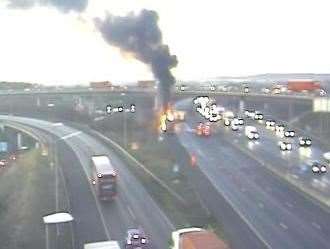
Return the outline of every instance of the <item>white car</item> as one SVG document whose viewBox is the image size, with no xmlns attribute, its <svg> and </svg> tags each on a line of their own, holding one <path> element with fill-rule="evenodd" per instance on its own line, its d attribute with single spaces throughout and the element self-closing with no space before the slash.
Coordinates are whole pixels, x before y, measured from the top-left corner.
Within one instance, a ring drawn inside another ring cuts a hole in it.
<svg viewBox="0 0 330 249">
<path fill-rule="evenodd" d="M 279 144 L 280 149 L 283 151 L 291 151 L 292 149 L 292 144 L 288 142 L 280 141 Z"/>
<path fill-rule="evenodd" d="M 315 173 L 325 173 L 327 172 L 327 168 L 326 165 L 320 163 L 316 161 L 313 161 L 311 167 L 312 165 L 312 172 Z"/>
<path fill-rule="evenodd" d="M 249 87 L 244 87 L 244 91 L 243 89 L 244 93 L 249 93 L 250 89 L 249 91 Z"/>
<path fill-rule="evenodd" d="M 270 89 L 268 88 L 262 88 L 262 93 L 266 94 L 270 93 Z"/>
<path fill-rule="evenodd" d="M 275 127 L 276 132 L 284 132 L 285 126 L 282 124 L 277 124 Z"/>
<path fill-rule="evenodd" d="M 231 128 L 233 131 L 238 131 L 239 129 L 238 125 L 232 123 Z"/>
<path fill-rule="evenodd" d="M 213 85 L 211 85 L 210 88 L 211 91 L 215 91 L 216 89 L 217 88 Z"/>
<path fill-rule="evenodd" d="M 254 117 L 256 113 L 256 111 L 254 110 L 245 110 L 245 116 L 250 118 L 254 118 Z"/>
<path fill-rule="evenodd" d="M 312 140 L 310 138 L 304 137 L 300 137 L 299 140 L 299 145 L 302 147 L 310 147 L 312 144 Z"/>
<path fill-rule="evenodd" d="M 233 119 L 233 124 L 238 125 L 244 125 L 244 119 L 242 118 L 237 118 L 237 117 Z"/>
<path fill-rule="evenodd" d="M 291 137 L 291 138 L 295 137 L 295 131 L 291 130 L 288 130 L 284 132 L 284 136 L 287 137 Z"/>
<path fill-rule="evenodd" d="M 251 140 L 257 140 L 261 137 L 260 136 L 256 128 L 257 127 L 251 126 L 245 126 L 245 135 Z"/>
<path fill-rule="evenodd" d="M 265 123 L 267 129 L 273 129 L 274 131 L 276 123 L 275 120 L 266 120 Z"/>
<path fill-rule="evenodd" d="M 262 113 L 255 113 L 254 118 L 253 116 L 254 120 L 263 120 L 264 117 Z"/>
</svg>

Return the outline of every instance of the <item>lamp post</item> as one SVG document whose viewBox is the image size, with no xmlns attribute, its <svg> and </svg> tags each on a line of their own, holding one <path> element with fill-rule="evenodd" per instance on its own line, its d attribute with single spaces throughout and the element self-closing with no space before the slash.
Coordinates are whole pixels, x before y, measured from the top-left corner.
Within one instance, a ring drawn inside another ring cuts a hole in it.
<svg viewBox="0 0 330 249">
<path fill-rule="evenodd" d="M 46 249 L 48 249 L 50 248 L 49 235 L 49 230 L 48 225 L 54 224 L 58 224 L 70 222 L 74 220 L 73 216 L 71 214 L 63 212 L 59 213 L 56 213 L 48 215 L 43 217 L 43 222 L 45 226 L 45 237 Z"/>
</svg>

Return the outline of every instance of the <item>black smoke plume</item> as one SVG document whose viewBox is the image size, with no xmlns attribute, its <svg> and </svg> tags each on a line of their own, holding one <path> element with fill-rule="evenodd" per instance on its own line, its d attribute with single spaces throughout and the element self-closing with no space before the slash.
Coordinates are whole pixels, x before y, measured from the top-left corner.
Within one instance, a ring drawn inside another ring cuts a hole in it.
<svg viewBox="0 0 330 249">
<path fill-rule="evenodd" d="M 64 12 L 68 12 L 72 10 L 72 11 L 81 12 L 85 10 L 88 4 L 88 0 L 9 0 L 9 2 L 8 7 L 13 8 L 17 8 L 24 9 L 31 8 L 37 5 L 42 6 L 52 6 Z"/>
<path fill-rule="evenodd" d="M 175 82 L 175 79 L 170 70 L 177 66 L 177 59 L 175 55 L 171 55 L 167 45 L 163 44 L 161 31 L 158 25 L 158 15 L 155 11 L 143 9 L 139 14 L 130 13 L 128 16 L 115 16 L 108 14 L 105 20 L 97 19 L 95 21 L 96 25 L 102 34 L 105 40 L 111 45 L 119 48 L 124 52 L 129 52 L 137 59 L 146 64 L 149 65 L 154 76 L 158 81 L 158 87 L 161 99 L 162 108 L 166 108 L 169 105 L 171 89 Z"/>
</svg>

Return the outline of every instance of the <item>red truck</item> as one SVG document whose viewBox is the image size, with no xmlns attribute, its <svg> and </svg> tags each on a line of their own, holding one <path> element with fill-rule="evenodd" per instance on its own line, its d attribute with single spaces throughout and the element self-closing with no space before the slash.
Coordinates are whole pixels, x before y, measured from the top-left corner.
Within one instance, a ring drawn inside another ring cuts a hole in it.
<svg viewBox="0 0 330 249">
<path fill-rule="evenodd" d="M 321 86 L 320 87 L 320 82 L 313 80 L 289 80 L 287 86 L 288 90 L 296 92 L 309 91 L 311 91 L 320 90 Z"/>
<path fill-rule="evenodd" d="M 109 158 L 105 155 L 93 155 L 91 158 L 91 165 L 92 175 L 91 177 L 92 183 L 95 187 L 96 194 L 101 200 L 110 201 L 114 200 L 117 193 L 117 174 Z"/>
</svg>

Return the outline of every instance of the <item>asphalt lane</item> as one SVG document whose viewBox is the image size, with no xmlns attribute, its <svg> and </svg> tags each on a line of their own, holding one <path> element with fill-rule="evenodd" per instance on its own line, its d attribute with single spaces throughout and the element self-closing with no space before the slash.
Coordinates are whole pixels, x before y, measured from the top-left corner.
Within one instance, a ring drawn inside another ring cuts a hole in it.
<svg viewBox="0 0 330 249">
<path fill-rule="evenodd" d="M 330 217 L 329 213 L 325 211 L 285 184 L 280 180 L 272 175 L 265 167 L 249 157 L 245 155 L 230 144 L 223 134 L 219 134 L 208 138 L 196 137 L 192 132 L 197 120 L 188 120 L 188 126 L 182 128 L 182 132 L 178 135 L 180 142 L 192 153 L 197 153 L 198 163 L 203 173 L 207 175 L 214 186 L 223 194 L 227 196 L 239 211 L 262 238 L 268 243 L 270 248 L 292 249 L 297 248 L 330 248 L 330 240 L 329 236 L 330 232 L 327 224 L 330 224 Z"/>
<path fill-rule="evenodd" d="M 123 162 L 116 156 L 114 152 L 92 137 L 76 129 L 60 124 L 54 124 L 44 121 L 26 118 L 0 116 L 5 119 L 9 118 L 14 121 L 26 124 L 47 131 L 60 138 L 60 156 L 63 160 L 65 169 L 67 164 L 76 171 L 66 174 L 68 182 L 72 184 L 71 188 L 81 192 L 73 194 L 77 199 L 74 205 L 80 207 L 85 216 L 89 217 L 99 213 L 102 224 L 98 224 L 100 228 L 105 227 L 102 234 L 109 238 L 122 241 L 128 228 L 141 227 L 150 236 L 152 248 L 162 249 L 168 247 L 168 242 L 170 234 L 174 227 L 162 211 L 153 200 L 142 185 L 128 170 Z M 96 154 L 106 154 L 111 158 L 118 172 L 118 195 L 116 201 L 112 203 L 103 203 L 97 200 L 94 195 L 88 177 L 90 172 L 89 161 L 91 156 Z M 93 197 L 94 207 L 84 207 L 86 194 Z M 63 157 L 62 154 L 67 149 L 63 146 L 64 142 L 75 152 L 68 156 Z M 82 176 L 78 179 L 68 177 L 78 175 Z M 85 222 L 80 225 L 88 226 L 88 222 Z M 94 233 L 93 228 L 89 232 Z"/>
</svg>

